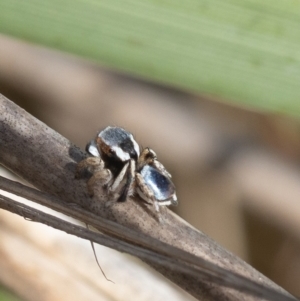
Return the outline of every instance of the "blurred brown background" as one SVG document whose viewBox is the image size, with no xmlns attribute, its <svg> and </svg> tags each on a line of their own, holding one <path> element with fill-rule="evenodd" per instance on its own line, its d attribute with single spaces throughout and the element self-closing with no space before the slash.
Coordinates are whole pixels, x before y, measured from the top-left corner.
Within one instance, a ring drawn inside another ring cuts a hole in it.
<svg viewBox="0 0 300 301">
<path fill-rule="evenodd" d="M 300 295 L 299 281 L 300 277 L 300 221 L 300 170 L 299 166 L 300 150 L 300 122 L 287 116 L 269 115 L 225 104 L 211 97 L 200 95 L 193 95 L 113 71 L 72 56 L 48 50 L 0 35 L 0 92 L 24 108 L 82 148 L 101 129 L 109 125 L 121 126 L 132 132 L 139 143 L 144 147 L 148 146 L 154 149 L 160 159 L 173 176 L 179 200 L 179 206 L 173 210 L 197 228 L 206 233 L 222 245 L 248 262 L 256 268 L 295 295 Z"/>
</svg>

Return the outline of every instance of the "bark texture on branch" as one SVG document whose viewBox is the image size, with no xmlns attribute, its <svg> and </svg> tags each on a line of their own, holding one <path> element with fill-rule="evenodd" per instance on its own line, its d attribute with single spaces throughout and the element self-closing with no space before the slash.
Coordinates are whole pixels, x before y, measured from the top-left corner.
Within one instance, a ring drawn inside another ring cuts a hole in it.
<svg viewBox="0 0 300 301">
<path fill-rule="evenodd" d="M 222 267 L 245 276 L 257 282 L 284 292 L 283 290 L 243 261 L 228 252 L 211 239 L 182 220 L 166 208 L 162 210 L 164 223 L 159 223 L 152 208 L 136 199 L 129 200 L 124 203 L 116 203 L 108 206 L 95 198 L 90 198 L 87 193 L 85 180 L 76 180 L 74 176 L 76 164 L 86 156 L 81 150 L 59 134 L 4 97 L 0 95 L 0 163 L 14 172 L 39 189 L 54 195 L 67 202 L 76 203 L 97 215 L 141 232 L 214 263 Z M 204 282 L 194 277 L 188 277 L 183 274 L 157 266 L 153 266 L 168 278 L 200 300 L 259 300 L 259 298 L 240 293 L 234 290 L 222 287 L 213 283 Z"/>
</svg>

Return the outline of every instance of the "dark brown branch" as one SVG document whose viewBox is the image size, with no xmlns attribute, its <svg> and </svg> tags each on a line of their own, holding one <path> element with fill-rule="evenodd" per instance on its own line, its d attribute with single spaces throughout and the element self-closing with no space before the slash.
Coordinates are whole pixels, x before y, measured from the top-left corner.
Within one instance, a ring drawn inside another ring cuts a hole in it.
<svg viewBox="0 0 300 301">
<path fill-rule="evenodd" d="M 228 252 L 205 235 L 183 221 L 168 210 L 163 210 L 164 224 L 159 223 L 150 210 L 137 200 L 130 200 L 124 203 L 120 203 L 109 206 L 87 196 L 85 181 L 74 180 L 74 169 L 77 162 L 83 159 L 84 155 L 80 150 L 60 135 L 2 96 L 0 96 L 0 162 L 7 167 L 41 190 L 56 196 L 66 202 L 77 204 L 99 217 L 114 221 L 123 226 L 132 229 L 194 255 L 202 259 L 202 264 L 210 262 L 234 273 L 240 274 L 247 278 L 264 286 L 277 291 L 288 297 L 290 295 L 241 260 Z M 194 275 L 187 275 L 172 268 L 155 264 L 151 264 L 159 271 L 200 300 L 260 300 L 255 297 L 251 297 L 221 286 L 216 281 L 204 282 L 201 277 Z M 227 273 L 224 278 L 232 281 L 233 274 Z M 269 300 L 276 300 L 273 295 Z"/>
</svg>

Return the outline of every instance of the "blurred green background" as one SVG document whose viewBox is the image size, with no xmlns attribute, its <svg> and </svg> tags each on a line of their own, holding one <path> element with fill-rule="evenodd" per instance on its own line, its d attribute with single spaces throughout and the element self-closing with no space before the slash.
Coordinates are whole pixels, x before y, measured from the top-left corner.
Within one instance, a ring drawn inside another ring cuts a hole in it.
<svg viewBox="0 0 300 301">
<path fill-rule="evenodd" d="M 189 91 L 198 92 L 214 96 L 223 101 L 227 101 L 252 108 L 299 115 L 300 111 L 299 97 L 300 93 L 300 36 L 299 32 L 300 4 L 297 0 L 276 1 L 236 0 L 208 0 L 170 1 L 106 0 L 23 1 L 13 0 L 8 1 L 0 0 L 0 32 L 29 41 L 76 54 L 96 61 L 104 65 L 155 81 Z"/>
</svg>

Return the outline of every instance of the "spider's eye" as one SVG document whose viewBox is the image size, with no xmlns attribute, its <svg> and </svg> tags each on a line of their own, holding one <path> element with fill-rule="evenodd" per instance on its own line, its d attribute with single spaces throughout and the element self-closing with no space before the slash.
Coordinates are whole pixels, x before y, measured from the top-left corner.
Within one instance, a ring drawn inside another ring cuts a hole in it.
<svg viewBox="0 0 300 301">
<path fill-rule="evenodd" d="M 131 151 L 133 152 L 130 152 L 130 157 L 133 159 L 137 160 L 138 157 L 136 152 L 135 151 Z"/>
<path fill-rule="evenodd" d="M 97 144 L 96 143 L 94 140 L 90 141 L 86 146 L 86 152 L 87 152 L 91 155 L 96 157 L 100 157 L 100 155 Z"/>
</svg>

